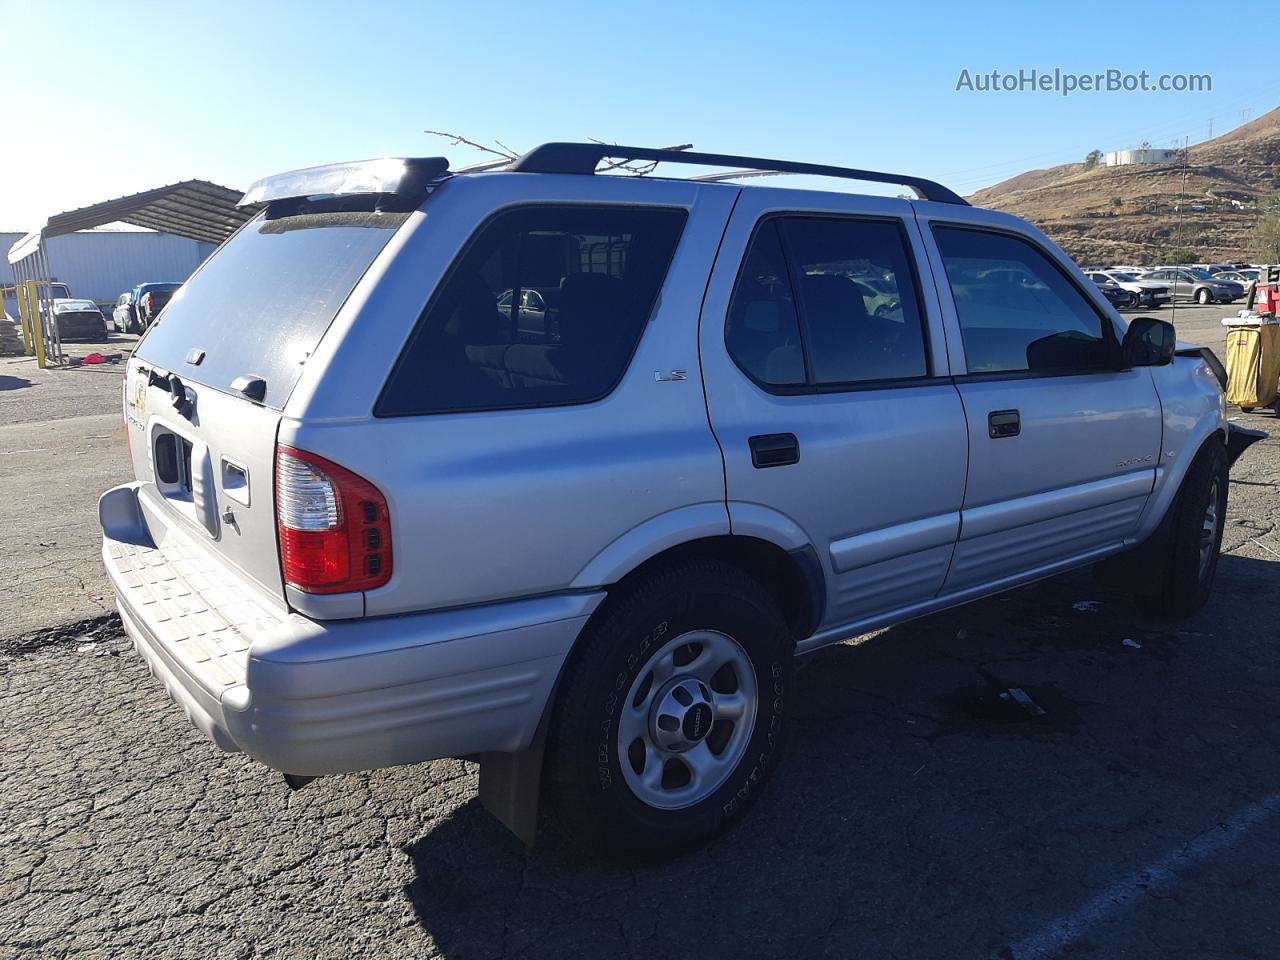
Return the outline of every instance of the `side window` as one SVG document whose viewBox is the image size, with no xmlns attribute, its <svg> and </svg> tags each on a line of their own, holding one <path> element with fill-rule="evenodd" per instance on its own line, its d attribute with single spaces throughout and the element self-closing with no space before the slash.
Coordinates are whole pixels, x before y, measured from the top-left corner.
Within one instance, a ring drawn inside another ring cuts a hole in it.
<svg viewBox="0 0 1280 960">
<path fill-rule="evenodd" d="M 799 303 L 812 381 L 817 384 L 837 384 L 928 376 L 923 323 L 906 242 L 899 224 L 883 221 L 788 217 L 782 223 Z"/>
<path fill-rule="evenodd" d="M 784 386 L 803 384 L 807 380 L 795 304 L 779 235 L 777 218 L 764 221 L 756 233 L 744 261 L 731 302 L 726 329 L 726 342 L 730 355 L 741 368 L 756 380 L 766 384 Z"/>
<path fill-rule="evenodd" d="M 759 382 L 780 386 L 835 386 L 928 376 L 923 320 L 909 250 L 900 226 L 894 222 L 820 217 L 784 216 L 765 220 L 754 237 L 731 301 L 726 336 L 729 352 L 741 368 Z"/>
<path fill-rule="evenodd" d="M 657 298 L 686 218 L 684 210 L 625 207 L 536 205 L 502 212 L 480 228 L 430 301 L 388 381 L 376 408 L 376 415 L 389 416 L 587 402 L 608 394 L 620 379 Z"/>
<path fill-rule="evenodd" d="M 957 309 L 969 373 L 1016 372 L 1073 372 L 1112 368 L 1114 332 L 1110 324 L 1042 251 L 1026 240 L 1010 235 L 970 229 L 937 226 L 933 227 Z"/>
</svg>

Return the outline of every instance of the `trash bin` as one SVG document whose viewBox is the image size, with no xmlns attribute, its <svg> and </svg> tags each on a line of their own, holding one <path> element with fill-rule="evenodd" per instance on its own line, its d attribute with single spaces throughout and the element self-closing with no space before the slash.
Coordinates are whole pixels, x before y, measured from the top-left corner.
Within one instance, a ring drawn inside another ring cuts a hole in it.
<svg viewBox="0 0 1280 960">
<path fill-rule="evenodd" d="M 1228 318 L 1221 321 L 1228 329 L 1226 339 L 1226 365 L 1228 377 L 1226 401 L 1237 405 L 1247 412 L 1257 407 L 1275 405 L 1280 391 L 1280 322 L 1273 318 L 1253 316 Z"/>
</svg>

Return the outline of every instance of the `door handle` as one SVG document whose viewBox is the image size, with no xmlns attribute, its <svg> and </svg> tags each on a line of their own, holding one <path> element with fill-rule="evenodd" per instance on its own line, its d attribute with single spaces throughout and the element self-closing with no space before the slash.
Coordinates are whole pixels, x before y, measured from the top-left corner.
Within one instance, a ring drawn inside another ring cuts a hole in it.
<svg viewBox="0 0 1280 960">
<path fill-rule="evenodd" d="M 795 434 L 783 433 L 752 436 L 749 440 L 753 466 L 761 469 L 769 467 L 796 464 L 799 460 L 799 445 Z"/>
<path fill-rule="evenodd" d="M 1020 435 L 1020 414 L 1018 410 L 993 411 L 988 415 L 989 436 L 994 439 L 1012 437 Z"/>
</svg>

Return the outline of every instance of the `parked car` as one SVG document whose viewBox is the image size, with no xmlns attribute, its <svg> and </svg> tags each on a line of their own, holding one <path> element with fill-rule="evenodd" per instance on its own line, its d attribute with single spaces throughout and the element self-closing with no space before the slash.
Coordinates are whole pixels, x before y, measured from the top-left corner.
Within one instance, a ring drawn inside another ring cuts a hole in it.
<svg viewBox="0 0 1280 960">
<path fill-rule="evenodd" d="M 1132 307 L 1138 305 L 1138 296 L 1101 274 L 1088 274 L 1107 300 L 1118 309 Z"/>
<path fill-rule="evenodd" d="M 18 288 L 11 284 L 1 284 L 0 289 L 0 295 L 3 299 L 0 303 L 0 312 L 15 320 L 21 321 L 21 311 L 18 300 Z M 39 298 L 66 299 L 73 299 L 69 285 L 63 282 L 54 281 L 46 283 L 42 282 L 39 286 L 38 294 Z"/>
<path fill-rule="evenodd" d="M 1169 287 L 1162 283 L 1146 280 L 1132 274 L 1118 271 L 1091 271 L 1088 276 L 1096 283 L 1111 282 L 1133 295 L 1135 306 L 1157 308 L 1170 298 Z"/>
<path fill-rule="evenodd" d="M 202 266 L 127 361 L 123 411 L 135 480 L 106 492 L 99 505 L 105 560 L 126 632 L 188 719 L 222 749 L 245 751 L 300 786 L 312 777 L 455 756 L 480 757 L 480 798 L 529 839 L 542 795 L 566 833 L 600 855 L 652 859 L 700 846 L 741 817 L 777 765 L 792 701 L 794 655 L 1113 556 L 1099 574 L 1162 616 L 1187 616 L 1203 606 L 1214 582 L 1233 459 L 1261 434 L 1225 421 L 1221 364 L 1203 347 L 1176 348 L 1171 324 L 1141 316 L 1126 324 L 1060 248 L 1025 220 L 969 204 L 930 180 L 777 161 L 588 144 L 546 144 L 499 172 L 450 174 L 443 158 L 317 168 L 258 181 L 243 199 L 265 208 Z M 906 183 L 922 200 L 652 177 L 592 175 L 606 156 Z M 878 316 L 852 277 L 876 276 L 898 305 Z M 510 315 L 525 289 L 544 294 L 524 325 Z"/>
<path fill-rule="evenodd" d="M 93 300 L 56 298 L 53 302 L 53 310 L 59 338 L 64 341 L 75 339 L 103 341 L 107 339 L 107 327 L 103 315 Z"/>
<path fill-rule="evenodd" d="M 1167 284 L 1172 291 L 1173 299 L 1194 301 L 1201 304 L 1219 303 L 1230 303 L 1244 296 L 1245 290 L 1241 284 L 1226 280 L 1219 280 L 1205 271 L 1197 268 L 1163 267 L 1148 274 L 1141 279 Z"/>
<path fill-rule="evenodd" d="M 174 282 L 151 282 L 137 285 L 129 291 L 121 294 L 113 311 L 113 325 L 117 331 L 129 333 L 141 333 L 156 317 L 160 311 L 182 284 Z"/>
<path fill-rule="evenodd" d="M 128 333 L 138 332 L 132 297 L 132 290 L 120 294 L 112 311 L 112 326 L 117 332 Z"/>
<path fill-rule="evenodd" d="M 1224 271 L 1214 274 L 1214 278 L 1219 281 L 1230 281 L 1240 284 L 1247 293 L 1248 289 L 1258 281 L 1261 271 L 1250 269 Z"/>
<path fill-rule="evenodd" d="M 142 286 L 139 290 L 137 311 L 144 329 L 154 323 L 160 313 L 181 287 L 181 283 L 150 283 Z"/>
</svg>

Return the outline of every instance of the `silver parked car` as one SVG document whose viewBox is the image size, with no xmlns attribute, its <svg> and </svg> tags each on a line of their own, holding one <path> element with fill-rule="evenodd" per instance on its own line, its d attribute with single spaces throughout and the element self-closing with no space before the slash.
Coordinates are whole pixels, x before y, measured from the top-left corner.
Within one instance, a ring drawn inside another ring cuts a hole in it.
<svg viewBox="0 0 1280 960">
<path fill-rule="evenodd" d="M 543 796 L 554 818 L 595 852 L 630 859 L 671 855 L 706 842 L 744 814 L 777 764 L 791 704 L 795 655 L 1111 556 L 1125 558 L 1104 573 L 1162 615 L 1189 615 L 1207 600 L 1214 578 L 1233 458 L 1257 437 L 1225 422 L 1220 367 L 1207 350 L 1175 348 L 1171 325 L 1145 317 L 1126 324 L 1057 246 L 1020 218 L 972 207 L 944 187 L 917 178 L 769 160 L 585 144 L 546 144 L 497 172 L 451 175 L 443 158 L 339 165 L 260 180 L 244 199 L 266 207 L 198 270 L 128 360 L 124 413 L 136 479 L 102 496 L 103 555 L 128 635 L 188 719 L 222 749 L 246 752 L 299 784 L 317 776 L 462 755 L 481 759 L 481 800 L 528 840 Z M 906 183 L 921 200 L 593 173 L 606 156 Z"/>
<path fill-rule="evenodd" d="M 1260 271 L 1252 269 L 1231 269 L 1214 274 L 1214 279 L 1220 281 L 1229 281 L 1239 284 L 1246 292 L 1259 281 Z"/>
<path fill-rule="evenodd" d="M 1218 302 L 1229 303 L 1244 297 L 1245 291 L 1244 285 L 1228 280 L 1222 280 L 1202 269 L 1182 267 L 1164 267 L 1151 272 L 1140 278 L 1147 282 L 1159 282 L 1171 288 L 1173 300 L 1189 300 L 1204 305 Z"/>
<path fill-rule="evenodd" d="M 1170 299 L 1169 287 L 1163 283 L 1148 280 L 1130 273 L 1113 270 L 1103 270 L 1101 271 L 1087 271 L 1087 275 L 1096 283 L 1103 287 L 1109 281 L 1135 296 L 1135 305 L 1153 308 L 1157 308 Z"/>
</svg>

